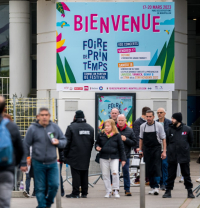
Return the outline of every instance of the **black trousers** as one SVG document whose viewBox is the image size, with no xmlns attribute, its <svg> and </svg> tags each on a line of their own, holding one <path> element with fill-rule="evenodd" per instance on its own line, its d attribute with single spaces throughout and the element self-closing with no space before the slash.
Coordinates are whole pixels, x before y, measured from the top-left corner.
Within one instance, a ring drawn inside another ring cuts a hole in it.
<svg viewBox="0 0 200 208">
<path fill-rule="evenodd" d="M 168 178 L 166 182 L 167 183 L 166 188 L 168 190 L 173 190 L 174 184 L 175 178 L 176 180 L 177 168 L 178 164 L 176 163 L 168 163 Z M 181 165 L 180 163 L 181 173 L 184 178 L 184 184 L 186 189 L 192 189 L 193 187 L 193 185 L 191 181 L 190 172 L 190 164 L 188 163 L 182 163 Z"/>
<path fill-rule="evenodd" d="M 78 170 L 71 167 L 72 181 L 72 185 L 73 189 L 72 194 L 77 195 L 79 195 L 79 188 L 81 185 L 81 191 L 82 195 L 87 195 L 88 193 L 88 170 Z"/>
</svg>

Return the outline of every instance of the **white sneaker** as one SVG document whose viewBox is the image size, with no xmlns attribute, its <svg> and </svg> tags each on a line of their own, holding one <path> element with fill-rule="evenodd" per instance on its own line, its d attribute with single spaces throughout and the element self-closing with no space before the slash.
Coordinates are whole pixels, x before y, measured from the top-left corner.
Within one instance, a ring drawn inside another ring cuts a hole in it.
<svg viewBox="0 0 200 208">
<path fill-rule="evenodd" d="M 148 193 L 153 195 L 154 193 L 154 189 L 152 187 L 151 189 Z"/>
<path fill-rule="evenodd" d="M 160 189 L 156 188 L 154 190 L 154 195 L 159 195 L 159 190 Z"/>
<path fill-rule="evenodd" d="M 110 192 L 106 193 L 107 194 L 103 197 L 107 198 L 111 198 L 111 193 Z"/>
<path fill-rule="evenodd" d="M 196 179 L 197 180 L 195 181 L 200 183 L 200 178 Z"/>
<path fill-rule="evenodd" d="M 119 192 L 116 190 L 114 192 L 114 197 L 116 198 L 120 198 Z"/>
<path fill-rule="evenodd" d="M 179 181 L 179 183 L 183 183 L 184 179 L 183 175 Z"/>
</svg>

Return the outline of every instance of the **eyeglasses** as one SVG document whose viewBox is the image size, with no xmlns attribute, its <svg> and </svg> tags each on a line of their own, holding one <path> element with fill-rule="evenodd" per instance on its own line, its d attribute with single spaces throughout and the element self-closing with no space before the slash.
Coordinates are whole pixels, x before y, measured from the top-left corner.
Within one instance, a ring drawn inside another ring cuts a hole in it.
<svg viewBox="0 0 200 208">
<path fill-rule="evenodd" d="M 157 114 L 161 114 L 165 112 L 157 112 Z"/>
</svg>

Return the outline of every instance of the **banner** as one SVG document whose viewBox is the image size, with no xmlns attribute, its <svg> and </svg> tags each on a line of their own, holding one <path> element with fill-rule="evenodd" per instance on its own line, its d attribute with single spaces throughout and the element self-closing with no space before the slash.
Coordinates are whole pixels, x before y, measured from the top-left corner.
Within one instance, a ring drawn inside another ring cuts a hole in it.
<svg viewBox="0 0 200 208">
<path fill-rule="evenodd" d="M 56 39 L 57 43 L 56 47 L 57 57 L 57 90 L 62 91 L 137 91 L 174 91 L 174 69 L 175 65 L 174 60 L 174 29 L 175 25 L 174 10 L 174 2 L 143 2 L 137 3 L 133 2 L 119 3 L 101 3 L 97 2 L 87 3 L 58 2 L 56 5 Z"/>
<path fill-rule="evenodd" d="M 136 98 L 136 97 L 135 93 L 121 93 L 117 94 L 113 93 L 96 93 L 95 96 L 95 103 L 96 111 L 95 115 L 96 119 L 95 118 L 96 126 L 96 135 L 102 128 L 104 123 L 107 119 L 111 118 L 110 115 L 111 111 L 114 107 L 118 109 L 120 114 L 124 114 L 126 118 L 127 122 L 127 125 L 131 128 L 133 128 L 133 121 L 135 121 Z"/>
</svg>

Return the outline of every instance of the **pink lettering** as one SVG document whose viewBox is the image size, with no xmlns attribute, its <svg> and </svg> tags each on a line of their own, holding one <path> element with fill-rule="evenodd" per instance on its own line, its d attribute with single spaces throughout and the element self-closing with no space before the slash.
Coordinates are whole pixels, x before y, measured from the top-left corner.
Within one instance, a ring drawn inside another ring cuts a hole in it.
<svg viewBox="0 0 200 208">
<path fill-rule="evenodd" d="M 155 19 L 160 19 L 160 17 L 158 16 L 153 16 L 153 32 L 160 32 L 160 30 L 158 29 L 156 29 L 156 25 L 160 25 L 160 23 L 155 21 L 157 20 Z"/>
<path fill-rule="evenodd" d="M 85 32 L 88 32 L 88 16 L 86 16 L 85 19 Z"/>
<path fill-rule="evenodd" d="M 100 33 L 103 33 L 103 27 L 106 33 L 109 33 L 109 19 L 107 16 L 106 20 L 106 24 L 103 18 L 101 16 L 100 21 Z"/>
<path fill-rule="evenodd" d="M 74 15 L 74 30 L 77 31 L 81 31 L 83 28 L 82 20 L 82 16 L 80 15 Z M 79 28 L 78 26 L 79 24 Z"/>
<path fill-rule="evenodd" d="M 122 15 L 122 31 L 129 31 L 129 28 L 125 28 L 125 24 L 126 26 L 129 22 L 124 19 L 129 18 L 129 15 Z"/>
<path fill-rule="evenodd" d="M 139 31 L 140 33 L 140 18 L 138 15 L 137 20 L 137 24 L 134 17 L 132 15 L 131 17 L 131 32 L 134 32 L 134 25 L 136 29 L 138 33 Z"/>
<path fill-rule="evenodd" d="M 145 23 L 145 14 L 142 14 L 142 25 L 143 29 L 148 30 L 150 29 L 150 22 L 151 16 L 152 15 L 148 14 L 148 24 L 146 28 Z"/>
<path fill-rule="evenodd" d="M 111 15 L 113 25 L 114 31 L 118 31 L 119 23 L 120 19 L 120 15 L 117 15 L 117 22 L 115 23 L 114 15 Z"/>
<path fill-rule="evenodd" d="M 97 20 L 94 20 L 94 17 L 98 17 L 98 15 L 96 14 L 91 14 L 90 17 L 90 26 L 91 30 L 97 30 L 97 27 L 93 27 L 95 26 L 92 24 L 97 23 Z"/>
</svg>

